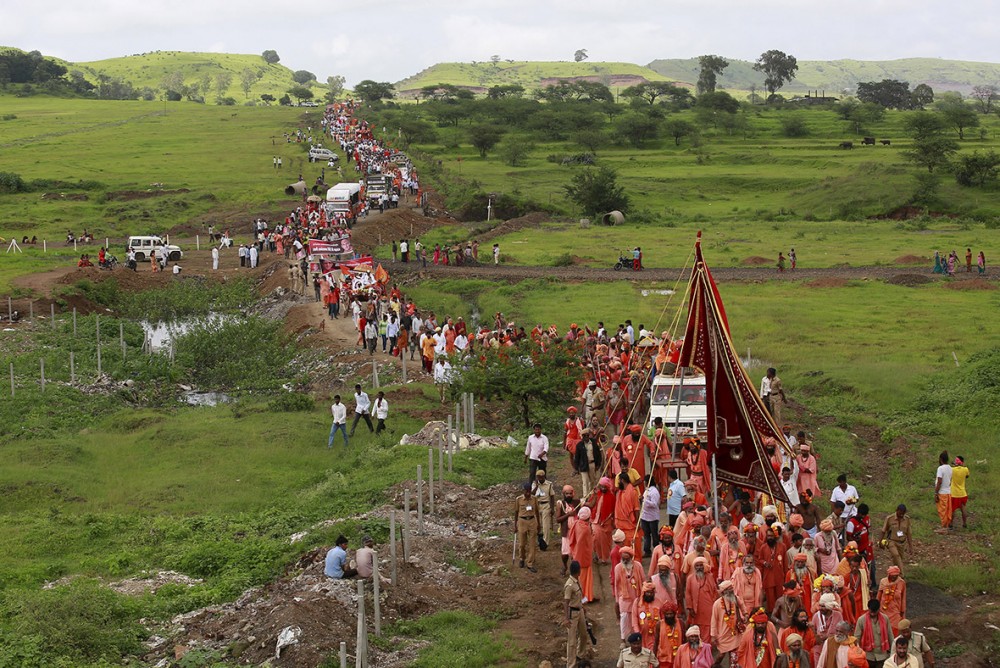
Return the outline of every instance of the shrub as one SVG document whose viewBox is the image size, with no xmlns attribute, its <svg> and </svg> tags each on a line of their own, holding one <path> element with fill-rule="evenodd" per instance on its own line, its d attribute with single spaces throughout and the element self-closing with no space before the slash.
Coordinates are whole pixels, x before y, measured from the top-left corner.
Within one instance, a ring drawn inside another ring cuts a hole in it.
<svg viewBox="0 0 1000 668">
<path fill-rule="evenodd" d="M 146 632 L 137 622 L 130 600 L 91 580 L 78 579 L 65 586 L 47 590 L 25 592 L 14 604 L 16 610 L 15 629 L 22 638 L 41 638 L 44 642 L 44 651 L 51 657 L 63 656 L 94 661 L 119 659 L 124 655 L 135 653 L 142 649 L 141 640 L 146 637 Z"/>
<path fill-rule="evenodd" d="M 557 267 L 565 267 L 573 265 L 573 259 L 570 253 L 563 253 L 555 258 L 552 263 L 552 266 Z"/>
<path fill-rule="evenodd" d="M 279 395 L 268 404 L 268 410 L 272 412 L 300 412 L 311 411 L 315 406 L 315 401 L 310 395 L 297 392 L 287 392 Z"/>
<path fill-rule="evenodd" d="M 25 182 L 19 174 L 10 172 L 0 172 L 0 192 L 10 193 L 25 192 L 27 189 Z"/>
<path fill-rule="evenodd" d="M 809 134 L 809 129 L 804 119 L 798 116 L 788 116 L 780 119 L 782 134 L 786 137 L 793 138 L 804 137 Z"/>
</svg>

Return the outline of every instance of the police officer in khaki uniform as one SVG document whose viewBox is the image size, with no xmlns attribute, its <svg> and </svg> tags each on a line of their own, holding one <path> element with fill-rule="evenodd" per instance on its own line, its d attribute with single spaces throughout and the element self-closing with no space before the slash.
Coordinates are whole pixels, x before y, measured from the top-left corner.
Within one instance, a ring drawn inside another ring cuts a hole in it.
<svg viewBox="0 0 1000 668">
<path fill-rule="evenodd" d="M 582 602 L 583 592 L 578 578 L 581 570 L 580 562 L 572 561 L 568 570 L 570 574 L 564 585 L 563 593 L 565 616 L 564 624 L 567 628 L 567 668 L 576 668 L 578 660 L 582 658 L 587 658 L 590 650 L 587 640 L 588 636 L 586 624 L 586 617 Z"/>
<path fill-rule="evenodd" d="M 538 536 L 538 545 L 542 552 L 546 550 L 550 541 L 554 515 L 556 499 L 552 482 L 546 479 L 546 471 L 539 468 L 536 472 L 536 479 L 532 486 L 532 494 L 536 497 L 540 519 L 541 530 Z"/>
<path fill-rule="evenodd" d="M 910 523 L 910 518 L 906 513 L 907 509 L 904 504 L 899 504 L 895 513 L 886 518 L 882 531 L 880 546 L 888 548 L 894 565 L 903 568 L 903 545 L 907 546 L 912 554 L 913 550 Z"/>
<path fill-rule="evenodd" d="M 517 534 L 517 545 L 520 567 L 527 567 L 530 572 L 537 572 L 533 565 L 537 546 L 536 542 L 540 528 L 540 515 L 536 498 L 532 494 L 532 485 L 526 482 L 523 486 L 523 495 L 516 500 L 514 510 L 514 517 Z"/>
<path fill-rule="evenodd" d="M 655 655 L 648 649 L 642 646 L 642 635 L 639 633 L 632 633 L 627 639 L 629 646 L 621 650 L 616 666 L 616 668 L 657 668 L 659 663 Z"/>
</svg>

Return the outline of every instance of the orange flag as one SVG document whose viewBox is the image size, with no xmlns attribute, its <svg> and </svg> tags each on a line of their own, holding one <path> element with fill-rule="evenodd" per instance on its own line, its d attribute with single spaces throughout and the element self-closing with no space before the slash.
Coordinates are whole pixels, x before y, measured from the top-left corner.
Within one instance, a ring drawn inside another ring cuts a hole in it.
<svg viewBox="0 0 1000 668">
<path fill-rule="evenodd" d="M 375 278 L 377 282 L 383 284 L 387 284 L 389 280 L 389 275 L 387 271 L 379 264 L 375 272 Z"/>
</svg>

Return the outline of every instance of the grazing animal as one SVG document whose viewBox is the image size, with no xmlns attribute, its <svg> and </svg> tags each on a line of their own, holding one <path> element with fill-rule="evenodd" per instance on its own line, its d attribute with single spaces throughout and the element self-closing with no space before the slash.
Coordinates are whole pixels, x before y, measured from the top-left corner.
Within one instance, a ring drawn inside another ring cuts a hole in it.
<svg viewBox="0 0 1000 668">
<path fill-rule="evenodd" d="M 874 146 L 876 142 L 875 138 L 873 137 L 864 137 L 862 141 L 862 145 L 869 145 Z"/>
<path fill-rule="evenodd" d="M 885 139 L 879 141 L 884 146 L 890 146 L 891 144 L 891 140 Z"/>
<path fill-rule="evenodd" d="M 844 149 L 853 149 L 853 142 L 848 141 L 844 141 L 839 144 L 839 148 Z"/>
</svg>

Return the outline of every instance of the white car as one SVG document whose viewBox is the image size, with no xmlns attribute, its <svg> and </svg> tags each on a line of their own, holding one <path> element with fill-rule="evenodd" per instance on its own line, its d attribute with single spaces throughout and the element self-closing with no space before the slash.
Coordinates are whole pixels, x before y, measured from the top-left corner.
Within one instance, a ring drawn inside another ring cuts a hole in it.
<svg viewBox="0 0 1000 668">
<path fill-rule="evenodd" d="M 146 261 L 160 246 L 165 246 L 168 253 L 168 259 L 174 262 L 183 258 L 183 253 L 178 246 L 167 244 L 158 236 L 129 236 L 127 243 L 127 249 L 132 249 L 135 253 L 136 262 Z"/>
<path fill-rule="evenodd" d="M 335 161 L 339 160 L 339 156 L 332 150 L 324 148 L 318 148 L 314 147 L 309 150 L 309 157 L 311 160 L 322 161 Z"/>
</svg>

